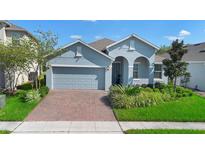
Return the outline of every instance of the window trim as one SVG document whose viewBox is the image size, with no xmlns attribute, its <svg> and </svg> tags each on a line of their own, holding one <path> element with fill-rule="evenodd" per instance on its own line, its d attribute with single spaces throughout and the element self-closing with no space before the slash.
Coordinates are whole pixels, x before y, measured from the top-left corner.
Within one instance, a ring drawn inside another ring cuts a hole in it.
<svg viewBox="0 0 205 154">
<path fill-rule="evenodd" d="M 162 68 L 162 64 L 154 64 L 154 75 L 154 79 L 158 79 L 162 79 L 162 75 L 163 69 Z M 161 67 L 161 70 L 155 70 L 156 67 L 155 66 L 158 65 Z M 160 78 L 159 77 L 155 77 L 155 73 L 161 73 L 161 74 Z"/>
<path fill-rule="evenodd" d="M 139 79 L 139 73 L 138 75 L 139 71 L 139 62 L 134 62 L 133 67 L 133 79 Z M 137 71 L 137 77 L 134 77 L 134 73 L 136 73 Z M 137 65 L 137 70 L 135 70 L 135 65 Z"/>
</svg>

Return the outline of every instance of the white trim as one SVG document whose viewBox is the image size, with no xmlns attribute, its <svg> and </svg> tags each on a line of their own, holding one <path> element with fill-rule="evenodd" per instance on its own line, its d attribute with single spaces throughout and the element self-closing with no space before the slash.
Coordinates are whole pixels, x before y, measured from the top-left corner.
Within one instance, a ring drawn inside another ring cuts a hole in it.
<svg viewBox="0 0 205 154">
<path fill-rule="evenodd" d="M 201 63 L 205 64 L 205 61 L 185 61 L 188 63 Z"/>
<path fill-rule="evenodd" d="M 111 57 L 107 55 L 102 52 L 97 50 L 91 46 L 80 40 L 78 40 L 76 41 L 71 43 L 64 46 L 58 49 L 61 50 L 68 47 L 77 43 L 80 43 L 91 49 L 104 56 L 110 59 L 110 60 L 114 61 L 115 60 Z"/>
<path fill-rule="evenodd" d="M 161 78 L 154 78 L 154 81 L 165 81 Z"/>
<path fill-rule="evenodd" d="M 100 66 L 86 65 L 69 65 L 55 64 L 51 64 L 51 67 L 72 67 L 85 68 L 105 68 L 108 66 Z"/>
<path fill-rule="evenodd" d="M 53 89 L 53 70 L 51 66 L 50 68 L 51 70 L 50 74 L 51 72 L 51 89 Z"/>
<path fill-rule="evenodd" d="M 126 40 L 132 37 L 134 37 L 139 40 L 145 43 L 158 50 L 159 50 L 159 47 L 144 39 L 135 34 L 131 34 L 133 35 L 129 35 L 129 36 L 122 39 L 107 46 L 106 49 L 107 49 L 113 46 Z"/>
<path fill-rule="evenodd" d="M 133 78 L 134 81 L 140 81 L 142 79 L 138 78 Z"/>
<path fill-rule="evenodd" d="M 161 62 L 154 62 L 154 64 L 164 64 Z"/>
</svg>

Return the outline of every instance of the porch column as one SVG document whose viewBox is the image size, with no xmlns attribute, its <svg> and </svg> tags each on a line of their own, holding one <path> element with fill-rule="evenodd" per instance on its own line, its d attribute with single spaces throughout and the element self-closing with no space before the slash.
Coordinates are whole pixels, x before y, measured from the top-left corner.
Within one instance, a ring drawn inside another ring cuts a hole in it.
<svg viewBox="0 0 205 154">
<path fill-rule="evenodd" d="M 131 85 L 133 82 L 133 65 L 129 65 L 128 68 L 128 85 Z"/>
<path fill-rule="evenodd" d="M 112 65 L 111 65 L 105 68 L 105 91 L 108 91 L 110 87 L 112 84 Z"/>
<path fill-rule="evenodd" d="M 154 82 L 154 64 L 152 62 L 149 66 L 149 84 L 153 84 Z"/>
<path fill-rule="evenodd" d="M 46 85 L 49 89 L 53 89 L 53 75 L 52 68 L 53 67 L 46 65 L 50 68 L 46 70 Z"/>
</svg>

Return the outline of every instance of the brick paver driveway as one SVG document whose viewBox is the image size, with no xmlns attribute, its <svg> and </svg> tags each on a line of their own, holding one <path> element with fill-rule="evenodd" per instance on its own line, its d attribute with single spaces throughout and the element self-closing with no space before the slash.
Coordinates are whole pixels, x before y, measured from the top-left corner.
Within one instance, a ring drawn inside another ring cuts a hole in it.
<svg viewBox="0 0 205 154">
<path fill-rule="evenodd" d="M 26 120 L 29 121 L 114 121 L 116 120 L 112 111 L 111 107 L 110 107 L 106 92 L 98 90 L 52 90 L 32 112 L 27 118 Z"/>
</svg>

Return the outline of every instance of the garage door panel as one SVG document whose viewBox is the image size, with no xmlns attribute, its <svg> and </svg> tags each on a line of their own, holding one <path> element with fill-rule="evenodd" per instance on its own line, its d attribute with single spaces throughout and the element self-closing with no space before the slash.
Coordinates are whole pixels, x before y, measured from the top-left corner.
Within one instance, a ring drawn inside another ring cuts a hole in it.
<svg viewBox="0 0 205 154">
<path fill-rule="evenodd" d="M 104 81 L 104 69 L 102 68 L 68 68 L 57 67 L 53 68 L 53 87 L 61 89 L 61 88 L 68 89 L 104 89 L 105 82 Z"/>
</svg>

